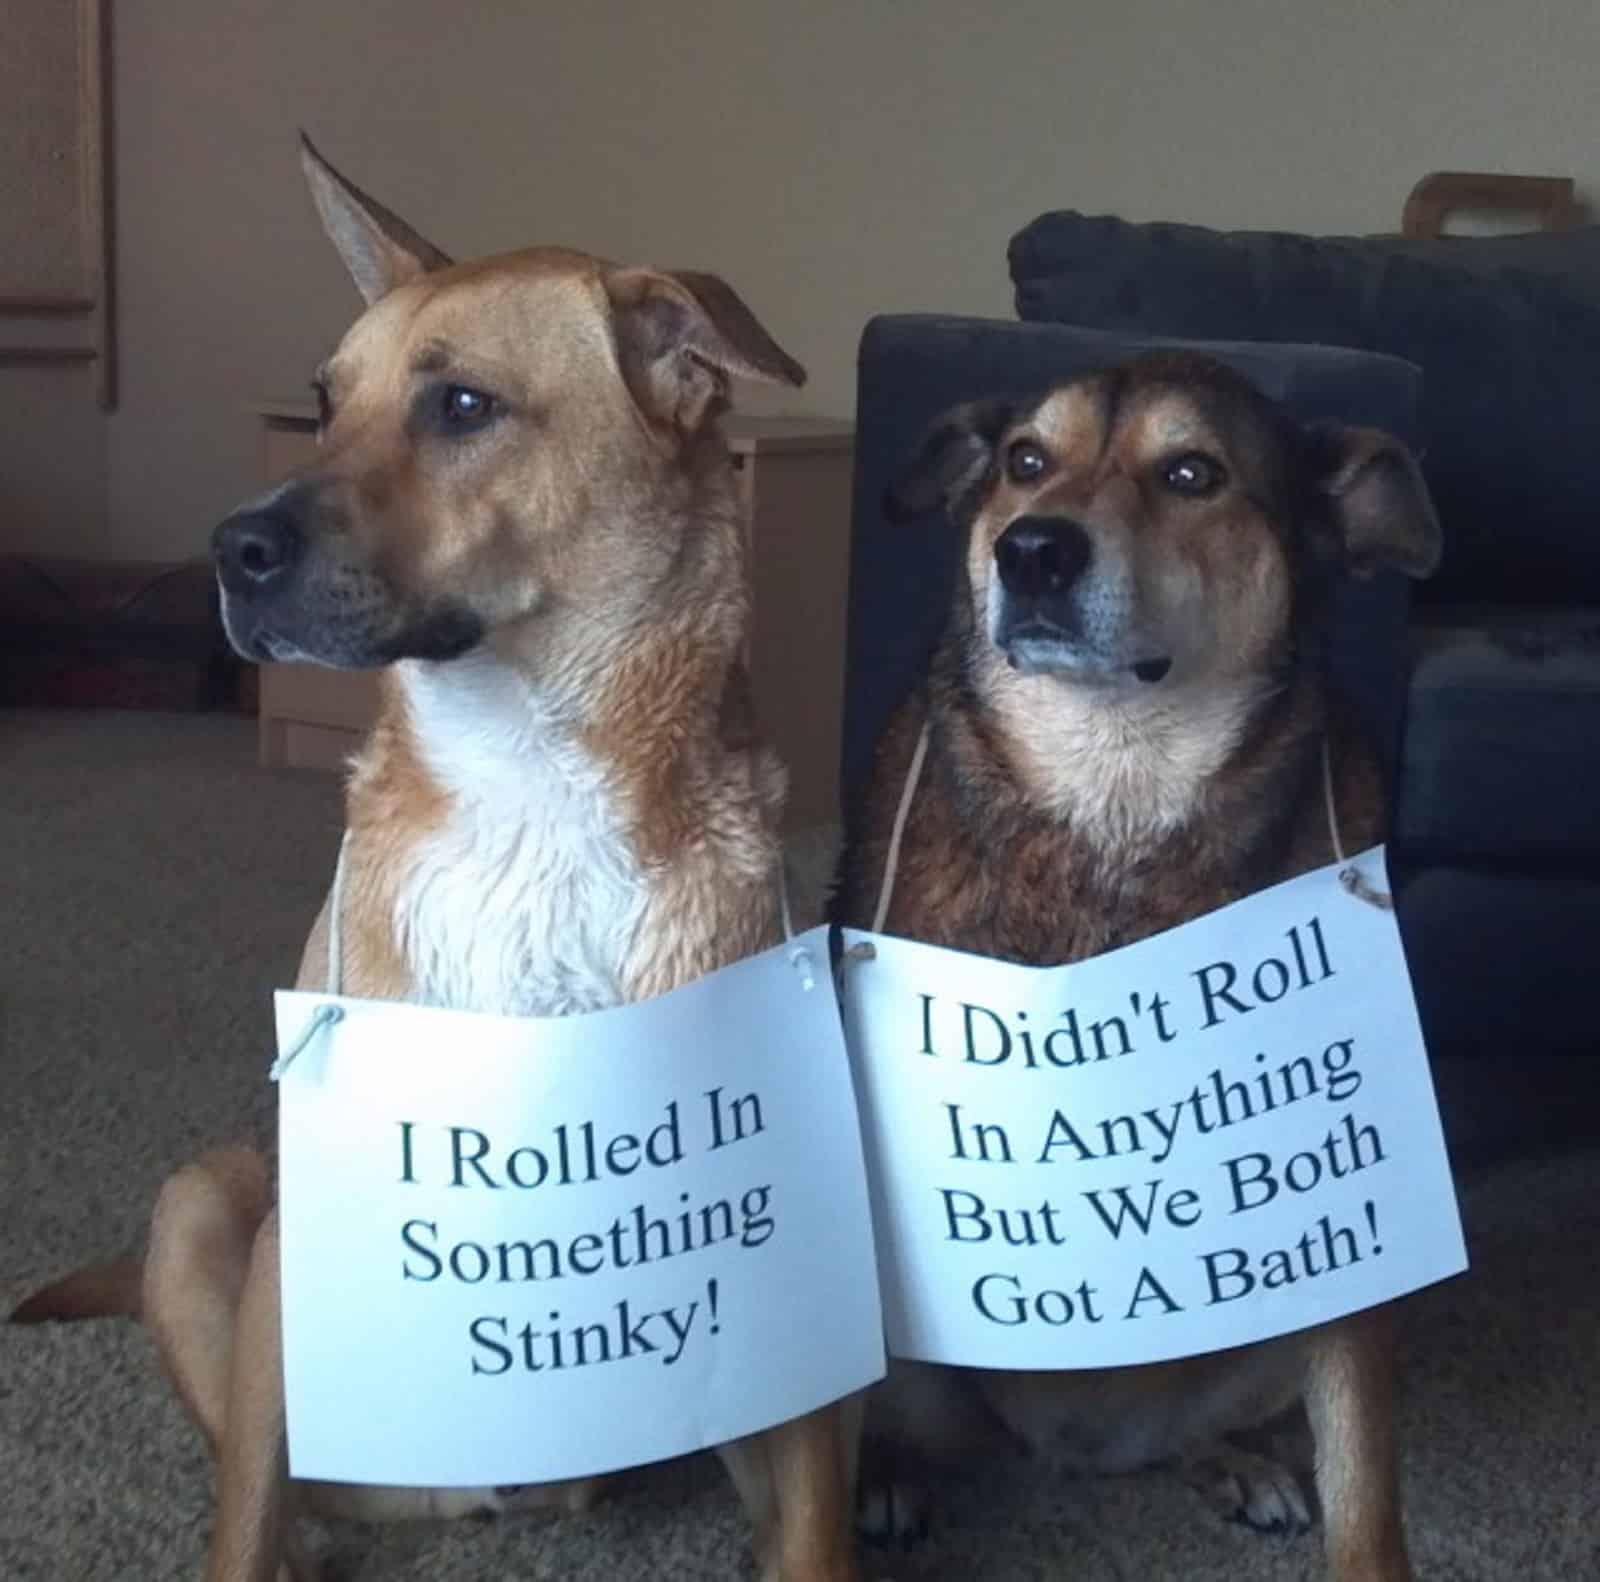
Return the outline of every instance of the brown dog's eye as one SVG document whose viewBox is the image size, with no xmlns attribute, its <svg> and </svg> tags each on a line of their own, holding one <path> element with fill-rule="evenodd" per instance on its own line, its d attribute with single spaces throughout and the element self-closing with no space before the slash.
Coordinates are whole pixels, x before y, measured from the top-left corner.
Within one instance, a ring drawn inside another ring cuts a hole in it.
<svg viewBox="0 0 1600 1582">
<path fill-rule="evenodd" d="M 1041 447 L 1029 440 L 1018 440 L 1007 449 L 1006 466 L 1008 475 L 1014 482 L 1029 482 L 1041 475 L 1047 464 L 1047 457 Z"/>
<path fill-rule="evenodd" d="M 443 413 L 448 425 L 459 430 L 481 427 L 494 414 L 494 398 L 470 387 L 453 385 L 446 388 L 443 394 Z"/>
<path fill-rule="evenodd" d="M 1226 472 L 1220 462 L 1202 452 L 1188 452 L 1177 457 L 1163 466 L 1162 481 L 1172 492 L 1191 497 L 1204 497 L 1216 493 L 1226 481 Z"/>
</svg>

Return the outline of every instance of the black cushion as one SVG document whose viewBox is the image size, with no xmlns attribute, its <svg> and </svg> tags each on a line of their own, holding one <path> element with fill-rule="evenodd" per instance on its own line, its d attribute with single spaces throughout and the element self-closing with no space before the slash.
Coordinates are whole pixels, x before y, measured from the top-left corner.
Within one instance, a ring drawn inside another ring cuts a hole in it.
<svg viewBox="0 0 1600 1582">
<path fill-rule="evenodd" d="M 1600 870 L 1600 821 L 1595 792 L 1600 783 L 1600 609 L 1575 607 L 1563 610 L 1498 606 L 1456 608 L 1446 620 L 1419 621 L 1412 635 L 1414 658 L 1393 839 L 1409 859 L 1456 863 L 1487 863 L 1593 874 Z"/>
<path fill-rule="evenodd" d="M 1427 1045 L 1436 1058 L 1495 1056 L 1486 1103 L 1516 1107 L 1524 1071 L 1541 1057 L 1594 1056 L 1596 1044 L 1590 998 L 1593 981 L 1593 943 L 1600 914 L 1600 883 L 1580 873 L 1551 874 L 1434 864 L 1412 875 L 1398 869 L 1396 907 Z M 1586 1058 L 1591 1102 L 1583 1117 L 1593 1127 L 1593 1099 L 1600 1084 L 1600 1060 Z"/>
<path fill-rule="evenodd" d="M 950 406 L 983 396 L 1031 393 L 1086 371 L 1123 362 L 1148 350 L 1181 346 L 1214 356 L 1237 368 L 1302 421 L 1326 418 L 1383 428 L 1410 442 L 1420 376 L 1401 360 L 1328 347 L 1192 342 L 1141 334 L 1109 334 L 1060 326 L 929 315 L 893 315 L 869 321 L 860 344 L 846 688 L 840 791 L 848 822 L 870 767 L 872 750 L 889 714 L 922 669 L 942 627 L 961 547 L 958 535 L 937 519 L 891 526 L 881 514 L 885 488 L 914 452 L 927 425 Z M 1332 633 L 1334 680 L 1353 698 L 1390 756 L 1397 742 L 1402 708 L 1408 585 L 1398 576 L 1386 575 L 1343 587 Z"/>
<path fill-rule="evenodd" d="M 1419 600 L 1508 599 L 1529 604 L 1600 600 L 1600 473 L 1591 462 L 1600 411 L 1600 228 L 1500 238 L 1321 238 L 1279 233 L 1228 233 L 1176 224 L 1139 224 L 1063 211 L 1041 216 L 1012 240 L 1009 257 L 1021 318 L 1156 335 L 1329 344 L 1395 354 L 1419 365 L 1424 378 L 1418 433 L 1424 465 L 1444 525 L 1447 551 L 1438 576 L 1419 591 Z"/>
</svg>

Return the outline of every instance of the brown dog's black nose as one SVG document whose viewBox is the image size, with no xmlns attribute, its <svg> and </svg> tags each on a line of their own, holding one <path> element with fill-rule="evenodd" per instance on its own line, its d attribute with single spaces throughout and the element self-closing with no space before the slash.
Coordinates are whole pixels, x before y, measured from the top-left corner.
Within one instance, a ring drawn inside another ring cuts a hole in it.
<svg viewBox="0 0 1600 1582">
<path fill-rule="evenodd" d="M 228 594 L 248 598 L 269 592 L 292 572 L 301 554 L 302 538 L 292 519 L 269 510 L 246 510 L 228 517 L 214 530 L 212 542 L 213 556 L 220 582 Z"/>
<path fill-rule="evenodd" d="M 1064 591 L 1083 573 L 1091 557 L 1090 538 L 1082 525 L 1070 518 L 1055 516 L 1025 516 L 1015 519 L 999 537 L 994 552 L 1001 583 L 1008 593 L 1036 597 Z"/>
</svg>

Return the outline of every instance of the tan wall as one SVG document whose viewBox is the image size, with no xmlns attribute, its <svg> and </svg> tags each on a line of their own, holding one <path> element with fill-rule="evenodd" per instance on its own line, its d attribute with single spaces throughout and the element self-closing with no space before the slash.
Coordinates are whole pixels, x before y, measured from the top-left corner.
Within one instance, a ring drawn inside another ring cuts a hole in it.
<svg viewBox="0 0 1600 1582">
<path fill-rule="evenodd" d="M 91 344 L 93 321 L 74 313 L 59 316 L 22 311 L 16 303 L 95 297 L 98 249 L 86 234 L 87 185 L 93 165 L 86 157 L 79 11 L 69 0 L 0 0 L 0 329 L 0 553 L 75 554 L 101 543 L 105 508 L 105 426 L 97 400 L 97 374 L 84 364 L 23 362 L 11 353 L 62 351 Z"/>
<path fill-rule="evenodd" d="M 93 365 L 0 367 L 0 553 L 25 553 L 46 556 L 102 556 L 106 555 L 106 422 L 97 402 Z"/>
<path fill-rule="evenodd" d="M 566 3 L 507 0 L 134 0 L 114 8 L 123 406 L 107 425 L 108 553 L 164 555 L 198 551 L 210 524 L 253 480 L 256 451 L 244 404 L 253 393 L 295 393 L 356 306 L 301 191 L 292 132 L 303 123 L 335 160 L 446 247 L 464 253 L 541 240 L 724 272 L 814 376 L 800 409 L 848 412 L 859 327 L 874 311 L 923 309 L 1008 314 L 1004 242 L 1039 210 L 1060 206 L 1220 224 L 1357 231 L 1391 228 L 1413 179 L 1439 166 L 1573 173 L 1592 195 L 1600 188 L 1593 110 L 1600 13 L 1593 0 L 1328 0 L 1059 0 L 984 8 L 963 0 L 704 0 Z"/>
</svg>

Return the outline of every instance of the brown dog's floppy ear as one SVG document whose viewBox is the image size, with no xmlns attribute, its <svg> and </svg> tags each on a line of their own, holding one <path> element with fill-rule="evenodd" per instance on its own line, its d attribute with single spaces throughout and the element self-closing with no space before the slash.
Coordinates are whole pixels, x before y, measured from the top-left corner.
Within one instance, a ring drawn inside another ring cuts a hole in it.
<svg viewBox="0 0 1600 1582">
<path fill-rule="evenodd" d="M 625 267 L 608 272 L 604 282 L 612 307 L 615 340 L 622 372 L 637 403 L 650 421 L 689 433 L 726 404 L 731 376 L 794 387 L 804 384 L 807 372 L 777 345 L 730 286 L 712 274 Z"/>
<path fill-rule="evenodd" d="M 1390 567 L 1418 580 L 1430 576 L 1438 566 L 1442 550 L 1442 534 L 1431 498 L 1419 466 L 1409 450 L 1391 435 L 1375 430 L 1320 423 L 1311 431 L 1324 459 L 1318 488 L 1329 497 L 1343 541 L 1347 566 L 1357 575 L 1369 575 L 1380 567 Z"/>
<path fill-rule="evenodd" d="M 450 266 L 452 260 L 387 209 L 342 176 L 318 151 L 303 131 L 301 135 L 301 163 L 322 224 L 369 306 L 396 287 L 423 274 Z"/>
<path fill-rule="evenodd" d="M 895 524 L 907 522 L 941 507 L 953 514 L 961 497 L 980 483 L 993 463 L 995 449 L 1016 408 L 1009 400 L 990 399 L 964 404 L 941 415 L 926 432 L 915 456 L 884 493 L 883 508 L 886 519 Z"/>
</svg>

